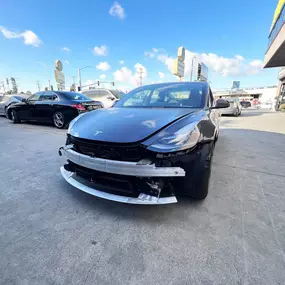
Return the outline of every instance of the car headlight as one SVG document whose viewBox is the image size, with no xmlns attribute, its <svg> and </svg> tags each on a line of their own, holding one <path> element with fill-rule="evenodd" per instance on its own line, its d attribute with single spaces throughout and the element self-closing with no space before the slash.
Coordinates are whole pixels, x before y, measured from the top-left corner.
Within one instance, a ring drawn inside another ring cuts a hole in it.
<svg viewBox="0 0 285 285">
<path fill-rule="evenodd" d="M 200 137 L 200 132 L 195 122 L 180 129 L 174 133 L 172 134 L 167 134 L 163 136 L 150 145 L 149 149 L 157 151 L 177 151 L 194 147 L 198 142 Z"/>
<path fill-rule="evenodd" d="M 77 122 L 79 118 L 86 114 L 87 113 L 82 113 L 80 114 L 72 120 L 69 124 L 68 130 L 67 133 L 70 134 L 70 132 L 73 126 L 76 122 L 76 120 Z"/>
</svg>

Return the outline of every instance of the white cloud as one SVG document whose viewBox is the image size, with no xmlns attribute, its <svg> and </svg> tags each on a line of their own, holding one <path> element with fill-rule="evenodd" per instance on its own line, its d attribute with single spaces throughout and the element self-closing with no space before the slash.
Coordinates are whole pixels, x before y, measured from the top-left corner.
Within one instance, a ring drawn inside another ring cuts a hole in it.
<svg viewBox="0 0 285 285">
<path fill-rule="evenodd" d="M 114 79 L 115 81 L 124 82 L 125 84 L 129 84 L 132 86 L 134 86 L 139 85 L 140 81 L 139 77 L 139 73 L 142 72 L 142 78 L 146 78 L 147 76 L 147 70 L 142 64 L 138 63 L 136 63 L 134 67 L 134 71 L 131 70 L 126 67 L 125 66 L 120 69 L 115 71 L 114 74 Z"/>
<path fill-rule="evenodd" d="M 37 35 L 33 32 L 29 30 L 27 30 L 24 32 L 23 33 L 10 31 L 5 28 L 6 27 L 0 26 L 0 30 L 4 36 L 8 39 L 17 38 L 23 38 L 24 40 L 24 44 L 28 45 L 32 45 L 36 47 L 39 47 L 42 42 Z"/>
<path fill-rule="evenodd" d="M 118 2 L 114 2 L 114 3 L 111 8 L 110 7 L 109 14 L 112 16 L 117 17 L 121 19 L 124 19 L 125 18 L 125 14 L 124 9 Z"/>
<path fill-rule="evenodd" d="M 164 79 L 165 75 L 164 73 L 160 72 L 158 72 L 159 78 Z"/>
<path fill-rule="evenodd" d="M 98 77 L 101 79 L 105 79 L 106 77 L 106 75 L 104 74 L 102 74 Z"/>
<path fill-rule="evenodd" d="M 64 63 L 68 65 L 70 64 L 68 60 L 64 60 Z"/>
<path fill-rule="evenodd" d="M 193 61 L 193 78 L 194 80 L 197 73 L 197 66 L 198 62 L 203 62 L 209 69 L 209 70 L 225 77 L 228 76 L 240 76 L 260 73 L 263 67 L 263 63 L 262 60 L 254 60 L 250 62 L 246 61 L 245 58 L 240 55 L 236 55 L 235 57 L 231 58 L 220 56 L 216 54 L 212 53 L 201 53 L 201 54 L 186 50 L 185 53 L 185 77 L 190 76 L 192 67 L 192 59 Z M 159 53 L 156 58 L 160 61 L 166 65 L 170 72 L 172 72 L 174 57 L 169 56 L 165 53 Z"/>
<path fill-rule="evenodd" d="M 95 46 L 93 51 L 94 53 L 94 55 L 99 56 L 107 56 L 109 50 L 108 46 L 104 45 L 103 45 L 100 47 Z"/>
<path fill-rule="evenodd" d="M 159 49 L 157 48 L 152 48 L 153 52 L 157 53 L 158 51 L 159 53 Z"/>
<path fill-rule="evenodd" d="M 108 62 L 101 62 L 95 67 L 98 69 L 104 71 L 108 71 L 111 67 Z"/>
<path fill-rule="evenodd" d="M 114 74 L 114 78 L 116 81 L 125 82 L 130 82 L 133 75 L 131 70 L 126 67 L 122 67 L 121 69 L 115 71 Z"/>
<path fill-rule="evenodd" d="M 240 55 L 236 55 L 235 58 L 241 61 L 244 61 L 246 59 L 244 57 Z"/>
<path fill-rule="evenodd" d="M 122 66 L 124 64 L 124 60 L 120 60 L 119 62 Z"/>
<path fill-rule="evenodd" d="M 64 47 L 60 49 L 63 51 L 70 52 L 71 51 L 68 47 Z"/>
</svg>

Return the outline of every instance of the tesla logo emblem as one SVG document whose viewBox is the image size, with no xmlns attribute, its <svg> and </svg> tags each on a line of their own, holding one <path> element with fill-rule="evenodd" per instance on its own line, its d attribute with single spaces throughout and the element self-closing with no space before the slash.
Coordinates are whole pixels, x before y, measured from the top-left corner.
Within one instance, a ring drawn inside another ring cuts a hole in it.
<svg viewBox="0 0 285 285">
<path fill-rule="evenodd" d="M 96 131 L 94 135 L 95 136 L 104 132 L 100 131 Z"/>
</svg>

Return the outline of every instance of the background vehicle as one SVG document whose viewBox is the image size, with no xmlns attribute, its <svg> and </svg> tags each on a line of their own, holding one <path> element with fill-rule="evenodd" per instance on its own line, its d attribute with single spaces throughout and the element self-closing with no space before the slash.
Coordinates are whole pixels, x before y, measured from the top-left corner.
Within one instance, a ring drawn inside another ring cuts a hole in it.
<svg viewBox="0 0 285 285">
<path fill-rule="evenodd" d="M 13 120 L 14 123 L 20 123 L 22 120 L 27 121 L 51 122 L 58 128 L 65 128 L 69 123 L 72 120 L 81 113 L 94 110 L 102 107 L 102 103 L 94 101 L 80 93 L 60 91 L 45 91 L 41 92 L 38 92 L 26 99 L 23 99 L 22 102 L 11 105 L 7 110 L 7 115 L 9 119 Z"/>
<path fill-rule="evenodd" d="M 222 115 L 232 115 L 237 116 L 241 114 L 241 111 L 242 107 L 238 98 L 228 98 L 226 99 L 230 104 L 230 106 L 229 107 L 224 109 L 221 111 Z"/>
<path fill-rule="evenodd" d="M 248 101 L 241 101 L 240 103 L 243 108 L 246 108 L 251 107 L 251 103 Z"/>
<path fill-rule="evenodd" d="M 138 204 L 163 204 L 177 202 L 175 195 L 178 194 L 191 196 L 196 199 L 204 199 L 208 193 L 208 187 L 211 171 L 211 161 L 215 145 L 219 132 L 220 111 L 216 109 L 229 107 L 228 101 L 221 99 L 214 107 L 214 99 L 208 84 L 201 82 L 175 82 L 142 86 L 130 92 L 119 101 L 113 108 L 103 109 L 82 115 L 70 123 L 66 145 L 58 151 L 67 158 L 67 163 L 61 168 L 61 172 L 66 181 L 83 191 L 102 198 L 120 202 Z"/>
<path fill-rule="evenodd" d="M 87 96 L 93 100 L 95 100 L 101 102 L 104 108 L 108 108 L 113 106 L 115 103 L 115 102 L 119 100 L 121 96 L 120 92 L 116 90 L 105 89 L 101 88 L 95 88 L 97 89 L 84 90 L 80 93 Z"/>
<path fill-rule="evenodd" d="M 7 116 L 7 110 L 10 105 L 17 103 L 22 101 L 22 99 L 28 97 L 26 96 L 12 95 L 8 94 L 4 95 L 0 96 L 0 115 L 4 115 Z"/>
</svg>

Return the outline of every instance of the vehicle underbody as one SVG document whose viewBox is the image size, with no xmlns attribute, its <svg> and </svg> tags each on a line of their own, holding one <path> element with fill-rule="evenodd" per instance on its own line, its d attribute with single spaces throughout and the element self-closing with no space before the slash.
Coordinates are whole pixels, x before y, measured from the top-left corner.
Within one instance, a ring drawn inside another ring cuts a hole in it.
<svg viewBox="0 0 285 285">
<path fill-rule="evenodd" d="M 186 175 L 191 176 L 194 167 L 202 152 L 203 146 L 197 146 L 192 149 L 180 151 L 173 153 L 158 153 L 148 150 L 140 144 L 127 144 L 109 143 L 83 139 L 68 135 L 66 145 L 59 149 L 59 153 L 66 158 L 65 165 L 61 168 L 61 172 L 66 181 L 83 191 L 99 197 L 120 202 L 139 204 L 164 204 L 177 202 L 176 195 L 187 194 L 187 184 L 184 180 Z M 186 191 L 182 190 L 186 187 Z"/>
</svg>

